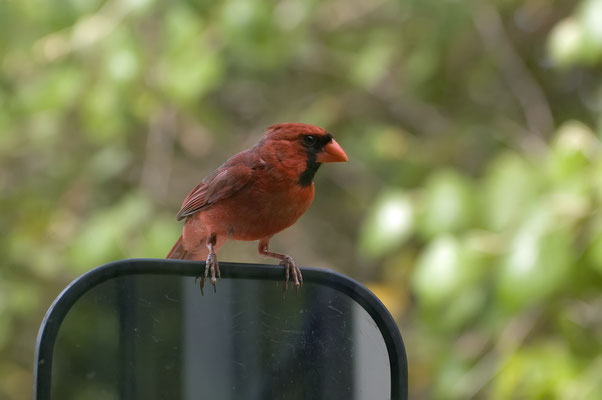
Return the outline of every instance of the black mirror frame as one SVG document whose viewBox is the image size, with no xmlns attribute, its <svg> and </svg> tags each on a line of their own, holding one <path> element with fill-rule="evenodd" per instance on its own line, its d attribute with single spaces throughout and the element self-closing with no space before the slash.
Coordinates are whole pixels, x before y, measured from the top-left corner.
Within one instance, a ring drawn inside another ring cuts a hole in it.
<svg viewBox="0 0 602 400">
<path fill-rule="evenodd" d="M 88 290 L 111 278 L 128 275 L 150 274 L 162 275 L 199 276 L 204 270 L 204 262 L 159 259 L 127 259 L 109 263 L 98 267 L 77 278 L 62 291 L 52 304 L 44 317 L 38 334 L 34 359 L 34 384 L 33 397 L 37 400 L 50 400 L 50 391 L 54 346 L 61 324 L 73 304 Z M 380 300 L 363 285 L 344 275 L 331 270 L 316 268 L 302 267 L 304 281 L 325 285 L 346 294 L 363 307 L 374 320 L 383 336 L 389 357 L 391 376 L 391 399 L 408 400 L 408 371 L 406 354 L 402 337 L 394 320 Z M 281 281 L 283 277 L 283 267 L 274 265 L 220 262 L 221 278 L 268 280 Z"/>
</svg>

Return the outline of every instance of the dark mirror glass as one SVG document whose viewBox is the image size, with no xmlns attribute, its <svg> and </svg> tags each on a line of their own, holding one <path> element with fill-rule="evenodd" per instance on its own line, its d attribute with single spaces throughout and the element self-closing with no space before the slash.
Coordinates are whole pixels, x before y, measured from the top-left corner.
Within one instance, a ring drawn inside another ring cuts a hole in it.
<svg viewBox="0 0 602 400">
<path fill-rule="evenodd" d="M 193 277 L 170 275 L 127 275 L 109 279 L 87 291 L 69 311 L 58 332 L 52 364 L 51 394 L 53 399 L 145 399 L 389 399 L 391 392 L 391 376 L 388 353 L 382 334 L 369 314 L 353 299 L 335 289 L 317 283 L 306 283 L 298 293 L 289 289 L 284 299 L 280 287 L 273 281 L 237 279 L 224 279 L 218 282 L 217 294 L 209 284 L 202 297 Z"/>
</svg>

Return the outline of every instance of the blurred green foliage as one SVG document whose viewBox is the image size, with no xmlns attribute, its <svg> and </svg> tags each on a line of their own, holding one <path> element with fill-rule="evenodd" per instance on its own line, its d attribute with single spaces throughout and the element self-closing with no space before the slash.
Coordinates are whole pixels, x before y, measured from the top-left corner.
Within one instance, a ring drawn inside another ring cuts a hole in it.
<svg viewBox="0 0 602 400">
<path fill-rule="evenodd" d="M 349 164 L 329 166 L 318 174 L 316 203 L 297 225 L 276 237 L 274 248 L 286 248 L 301 264 L 333 267 L 368 283 L 396 315 L 409 354 L 411 398 L 602 399 L 602 141 L 602 1 L 502 0 L 481 1 L 301 0 L 261 1 L 62 0 L 50 2 L 5 0 L 0 3 L 0 216 L 0 253 L 5 258 L 0 273 L 0 399 L 29 399 L 34 342 L 40 321 L 51 301 L 70 280 L 97 265 L 124 257 L 163 257 L 181 230 L 174 216 L 185 193 L 227 157 L 255 142 L 266 125 L 294 120 L 322 125 L 334 133 L 351 158 Z M 224 247 L 221 259 L 259 261 L 251 244 Z"/>
</svg>

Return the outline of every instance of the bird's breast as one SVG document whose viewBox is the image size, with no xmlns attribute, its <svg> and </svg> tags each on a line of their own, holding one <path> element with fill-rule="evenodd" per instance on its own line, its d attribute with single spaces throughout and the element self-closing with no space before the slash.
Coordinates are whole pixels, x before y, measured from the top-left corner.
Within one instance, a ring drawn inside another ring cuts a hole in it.
<svg viewBox="0 0 602 400">
<path fill-rule="evenodd" d="M 236 240 L 258 240 L 275 234 L 294 224 L 312 203 L 314 195 L 314 184 L 304 187 L 297 185 L 266 185 L 256 184 L 239 191 L 236 195 L 222 201 L 201 212 L 200 218 L 208 230 L 224 235 Z"/>
</svg>

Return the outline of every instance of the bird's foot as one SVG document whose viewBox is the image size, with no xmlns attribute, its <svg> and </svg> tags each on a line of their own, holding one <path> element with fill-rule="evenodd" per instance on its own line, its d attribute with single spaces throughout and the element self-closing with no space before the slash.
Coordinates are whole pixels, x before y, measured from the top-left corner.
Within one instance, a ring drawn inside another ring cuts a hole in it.
<svg viewBox="0 0 602 400">
<path fill-rule="evenodd" d="M 292 275 L 292 280 L 295 286 L 296 291 L 303 285 L 303 280 L 301 272 L 299 268 L 295 264 L 291 256 L 286 256 L 281 260 L 280 265 L 284 266 L 285 270 L 285 281 L 282 288 L 284 293 L 286 291 L 288 284 L 290 280 L 290 275 Z"/>
<path fill-rule="evenodd" d="M 211 285 L 212 283 L 214 290 L 214 294 L 216 291 L 216 286 L 217 278 L 221 278 L 221 272 L 220 274 L 219 264 L 216 255 L 213 251 L 211 254 L 210 252 L 206 261 L 204 275 L 200 279 L 200 286 L 201 294 L 204 295 L 203 288 L 204 290 L 204 284 L 207 277 L 210 277 Z"/>
</svg>

